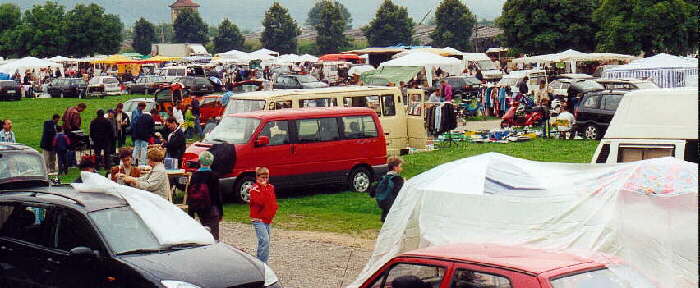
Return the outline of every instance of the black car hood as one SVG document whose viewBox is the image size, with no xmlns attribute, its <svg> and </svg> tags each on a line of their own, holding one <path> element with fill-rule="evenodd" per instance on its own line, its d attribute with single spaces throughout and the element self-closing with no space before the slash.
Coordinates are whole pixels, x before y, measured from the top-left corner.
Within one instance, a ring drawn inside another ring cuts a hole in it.
<svg viewBox="0 0 700 288">
<path fill-rule="evenodd" d="M 201 287 L 222 288 L 252 283 L 260 283 L 261 288 L 264 282 L 264 269 L 261 263 L 256 261 L 250 256 L 225 244 L 217 243 L 217 244 L 194 248 L 178 250 L 165 253 L 158 253 L 118 256 L 121 260 L 134 267 L 151 275 L 159 280 L 170 280 L 187 282 Z"/>
</svg>

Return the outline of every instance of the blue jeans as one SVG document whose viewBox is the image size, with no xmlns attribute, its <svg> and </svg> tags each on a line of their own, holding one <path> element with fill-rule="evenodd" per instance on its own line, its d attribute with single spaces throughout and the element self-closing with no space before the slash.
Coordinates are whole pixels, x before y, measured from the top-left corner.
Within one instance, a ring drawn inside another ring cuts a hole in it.
<svg viewBox="0 0 700 288">
<path fill-rule="evenodd" d="M 148 142 L 143 140 L 138 140 L 137 138 L 134 142 L 134 149 L 132 154 L 132 158 L 138 161 L 138 165 L 147 165 L 147 156 Z"/>
<path fill-rule="evenodd" d="M 252 222 L 255 230 L 258 241 L 258 244 L 256 252 L 256 257 L 263 262 L 267 263 L 269 257 L 270 235 L 270 225 L 263 222 Z"/>
<path fill-rule="evenodd" d="M 195 116 L 195 121 L 194 130 L 197 136 L 202 136 L 203 133 L 202 128 L 200 121 L 200 116 Z"/>
</svg>

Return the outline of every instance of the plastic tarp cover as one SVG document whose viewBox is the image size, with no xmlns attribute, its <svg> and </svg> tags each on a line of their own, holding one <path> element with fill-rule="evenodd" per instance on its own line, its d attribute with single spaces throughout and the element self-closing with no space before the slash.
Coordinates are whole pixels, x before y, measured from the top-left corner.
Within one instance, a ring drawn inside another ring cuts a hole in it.
<svg viewBox="0 0 700 288">
<path fill-rule="evenodd" d="M 651 57 L 636 60 L 626 65 L 619 66 L 605 70 L 602 75 L 604 79 L 631 78 L 642 79 L 649 78 L 660 87 L 665 88 L 669 88 L 689 86 L 694 85 L 688 82 L 696 81 L 698 74 L 698 59 L 694 58 L 682 57 L 662 53 Z"/>
<path fill-rule="evenodd" d="M 502 245 L 521 245 L 582 255 L 580 251 L 591 253 L 603 253 L 619 259 L 662 287 L 698 287 L 698 165 L 669 157 L 629 163 L 602 165 L 535 162 L 493 153 L 488 153 L 441 165 L 410 179 L 401 190 L 381 230 L 371 257 L 356 281 L 347 287 L 357 287 L 383 265 L 402 252 L 430 246 L 460 243 L 490 243 Z"/>
<path fill-rule="evenodd" d="M 397 84 L 401 81 L 407 82 L 415 77 L 423 68 L 422 66 L 382 66 L 376 70 L 372 71 L 368 71 L 361 74 L 361 79 L 365 85 L 376 85 L 383 86 L 390 82 Z"/>
<path fill-rule="evenodd" d="M 213 236 L 199 223 L 179 208 L 156 194 L 127 186 L 118 184 L 96 173 L 85 172 L 81 172 L 81 176 L 83 183 L 75 183 L 71 184 L 77 191 L 87 193 L 106 193 L 115 195 L 126 200 L 134 211 L 150 229 L 158 241 L 162 245 L 167 245 L 193 243 L 206 245 L 215 244 Z"/>
</svg>

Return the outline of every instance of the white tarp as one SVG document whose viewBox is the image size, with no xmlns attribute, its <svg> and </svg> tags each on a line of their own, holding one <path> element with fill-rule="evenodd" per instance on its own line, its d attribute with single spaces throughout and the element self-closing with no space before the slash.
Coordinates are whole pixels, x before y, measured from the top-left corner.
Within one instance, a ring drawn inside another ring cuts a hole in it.
<svg viewBox="0 0 700 288">
<path fill-rule="evenodd" d="M 248 53 L 236 50 L 231 50 L 224 53 L 221 53 L 216 56 L 223 58 L 224 59 L 234 59 L 235 61 L 244 62 L 250 62 L 251 58 L 249 54 Z"/>
<path fill-rule="evenodd" d="M 279 56 L 279 53 L 268 49 L 263 48 L 250 53 L 249 52 L 249 56 L 253 59 L 264 60 L 271 60 L 276 58 L 276 56 Z"/>
<path fill-rule="evenodd" d="M 318 57 L 316 57 L 314 56 L 309 54 L 305 54 L 299 57 L 299 59 L 303 62 L 308 62 L 315 63 L 319 61 Z"/>
<path fill-rule="evenodd" d="M 444 164 L 414 177 L 405 183 L 389 214 L 376 242 L 374 252 L 358 278 L 348 287 L 357 287 L 375 271 L 396 255 L 406 251 L 424 247 L 457 243 L 489 243 L 505 245 L 524 245 L 544 249 L 606 253 L 620 258 L 663 287 L 698 287 L 698 165 L 672 158 L 654 159 L 630 163 L 603 165 L 535 162 L 494 153 L 488 153 Z"/>
<path fill-rule="evenodd" d="M 406 55 L 380 64 L 380 66 L 399 66 L 403 67 L 418 66 L 424 67 L 427 73 L 428 82 L 431 83 L 432 79 L 432 72 L 438 68 L 449 73 L 451 75 L 460 75 L 463 69 L 462 61 L 456 58 L 440 56 L 429 52 L 421 52 L 419 51 L 406 54 Z"/>
<path fill-rule="evenodd" d="M 77 191 L 85 193 L 109 193 L 125 199 L 133 210 L 140 216 L 143 221 L 150 229 L 158 241 L 162 245 L 167 245 L 193 243 L 206 245 L 215 244 L 212 234 L 205 229 L 202 225 L 189 216 L 182 210 L 165 199 L 153 193 L 118 184 L 96 173 L 85 172 L 81 172 L 81 176 L 83 183 L 75 183 L 71 184 Z"/>
<path fill-rule="evenodd" d="M 348 70 L 348 74 L 351 75 L 360 75 L 365 72 L 377 70 L 372 66 L 370 65 L 355 65 L 357 66 L 353 66 Z"/>
<path fill-rule="evenodd" d="M 602 78 L 607 79 L 630 78 L 642 79 L 649 78 L 660 87 L 664 88 L 683 87 L 688 85 L 687 81 L 693 79 L 697 79 L 698 71 L 698 58 L 680 57 L 662 53 L 651 57 L 635 60 L 628 64 L 606 69 L 603 73 Z"/>
<path fill-rule="evenodd" d="M 33 57 L 26 57 L 10 62 L 0 66 L 0 72 L 11 75 L 18 71 L 19 73 L 23 75 L 25 71 L 34 69 L 38 71 L 39 69 L 48 67 L 55 68 L 62 68 L 62 65 L 54 62 Z"/>
</svg>

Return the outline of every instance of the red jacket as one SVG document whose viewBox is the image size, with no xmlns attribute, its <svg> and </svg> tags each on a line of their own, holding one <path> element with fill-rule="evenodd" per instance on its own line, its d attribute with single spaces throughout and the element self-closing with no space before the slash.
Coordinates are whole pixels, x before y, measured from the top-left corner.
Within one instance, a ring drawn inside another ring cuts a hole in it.
<svg viewBox="0 0 700 288">
<path fill-rule="evenodd" d="M 265 224 L 270 224 L 275 215 L 279 205 L 277 203 L 273 185 L 269 184 L 262 186 L 257 183 L 255 183 L 250 191 L 250 218 L 260 218 Z"/>
</svg>

